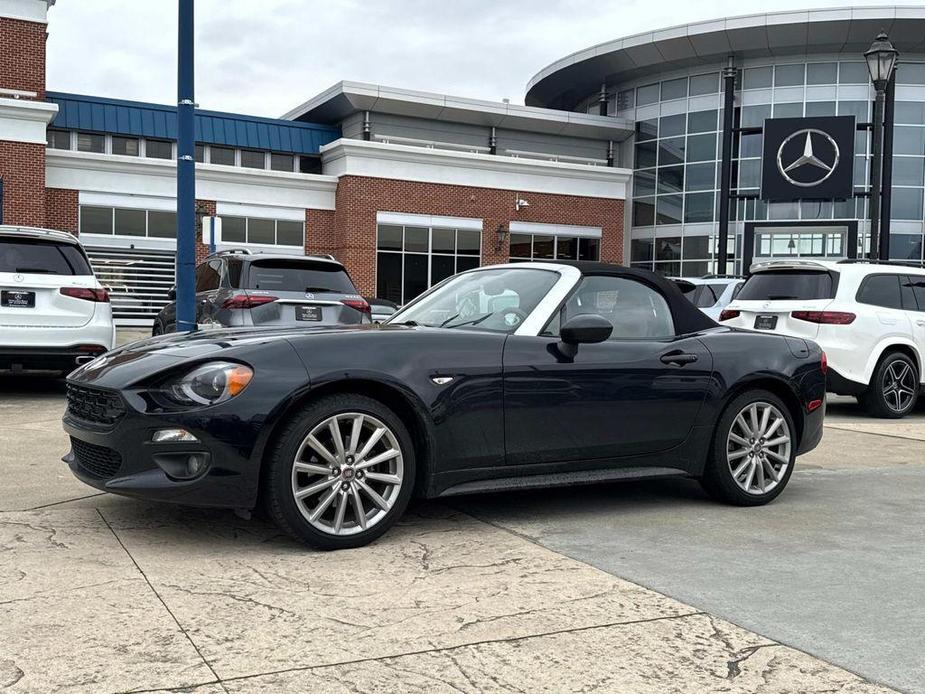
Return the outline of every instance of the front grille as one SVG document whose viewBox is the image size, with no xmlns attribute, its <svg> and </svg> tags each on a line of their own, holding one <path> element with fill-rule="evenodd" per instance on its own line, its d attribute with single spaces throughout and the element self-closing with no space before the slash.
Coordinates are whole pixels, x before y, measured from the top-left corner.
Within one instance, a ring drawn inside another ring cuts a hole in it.
<svg viewBox="0 0 925 694">
<path fill-rule="evenodd" d="M 88 422 L 109 425 L 115 424 L 123 415 L 125 410 L 121 397 L 117 393 L 68 383 L 67 388 L 68 413 L 72 416 Z"/>
<path fill-rule="evenodd" d="M 88 474 L 100 479 L 108 479 L 114 477 L 122 466 L 122 457 L 118 452 L 106 447 L 88 443 L 75 438 L 71 436 L 71 444 L 77 464 Z"/>
</svg>

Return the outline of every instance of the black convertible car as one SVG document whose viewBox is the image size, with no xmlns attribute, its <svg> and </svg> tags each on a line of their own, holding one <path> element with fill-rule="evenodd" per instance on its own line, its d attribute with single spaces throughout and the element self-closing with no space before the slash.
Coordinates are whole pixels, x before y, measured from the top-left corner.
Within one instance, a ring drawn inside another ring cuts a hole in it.
<svg viewBox="0 0 925 694">
<path fill-rule="evenodd" d="M 237 329 L 153 338 L 112 351 L 70 374 L 64 426 L 73 447 L 65 459 L 77 477 L 97 489 L 147 499 L 249 511 L 260 503 L 283 530 L 314 547 L 331 549 L 364 545 L 385 532 L 402 514 L 412 494 L 427 497 L 646 477 L 693 476 L 719 500 L 746 506 L 768 503 L 785 488 L 797 456 L 817 446 L 823 429 L 826 358 L 817 345 L 806 340 L 720 327 L 687 301 L 673 283 L 650 272 L 598 263 L 513 264 L 480 268 L 451 277 L 400 310 L 386 324 L 292 329 Z"/>
</svg>

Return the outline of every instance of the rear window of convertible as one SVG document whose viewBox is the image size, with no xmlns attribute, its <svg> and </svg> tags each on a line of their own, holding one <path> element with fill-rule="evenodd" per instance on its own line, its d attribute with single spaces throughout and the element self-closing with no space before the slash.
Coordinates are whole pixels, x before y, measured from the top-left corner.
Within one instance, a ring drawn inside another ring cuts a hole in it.
<svg viewBox="0 0 925 694">
<path fill-rule="evenodd" d="M 825 271 L 785 270 L 756 272 L 747 280 L 736 298 L 738 300 L 798 300 L 831 299 L 835 297 L 836 281 L 833 273 Z"/>
</svg>

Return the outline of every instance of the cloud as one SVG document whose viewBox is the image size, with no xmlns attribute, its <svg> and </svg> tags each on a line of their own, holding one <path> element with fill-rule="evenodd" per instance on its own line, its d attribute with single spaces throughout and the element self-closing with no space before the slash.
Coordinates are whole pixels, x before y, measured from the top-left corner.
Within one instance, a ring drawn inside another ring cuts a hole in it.
<svg viewBox="0 0 925 694">
<path fill-rule="evenodd" d="M 544 66 L 582 48 L 634 33 L 689 22 L 766 10 L 767 4 L 758 0 L 703 0 L 699 2 L 631 0 L 454 0 L 450 2 L 423 0 L 197 0 L 196 57 L 197 101 L 205 108 L 276 117 L 340 80 L 346 79 L 493 100 L 505 97 L 522 104 L 526 81 Z M 176 101 L 176 0 L 129 2 L 122 0 L 60 0 L 49 12 L 48 89 L 164 103 Z M 843 4 L 843 0 L 777 0 L 775 10 Z"/>
</svg>

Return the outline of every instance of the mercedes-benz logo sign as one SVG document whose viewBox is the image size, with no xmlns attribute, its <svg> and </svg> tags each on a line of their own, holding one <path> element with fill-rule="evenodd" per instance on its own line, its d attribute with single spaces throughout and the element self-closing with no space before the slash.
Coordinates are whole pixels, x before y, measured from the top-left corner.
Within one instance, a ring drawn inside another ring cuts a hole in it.
<svg viewBox="0 0 925 694">
<path fill-rule="evenodd" d="M 819 129 L 809 128 L 796 131 L 783 140 L 777 152 L 777 166 L 784 179 L 793 185 L 801 187 L 813 187 L 828 179 L 836 169 L 840 158 L 840 150 L 835 140 L 827 133 Z"/>
</svg>

